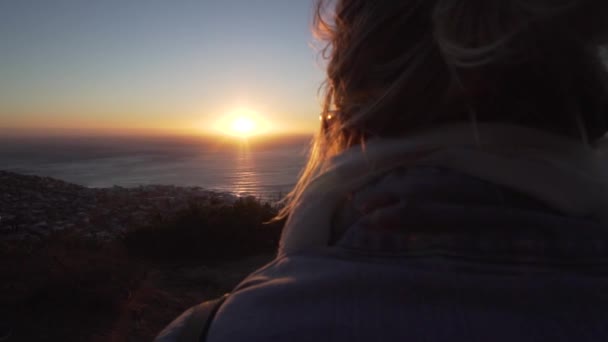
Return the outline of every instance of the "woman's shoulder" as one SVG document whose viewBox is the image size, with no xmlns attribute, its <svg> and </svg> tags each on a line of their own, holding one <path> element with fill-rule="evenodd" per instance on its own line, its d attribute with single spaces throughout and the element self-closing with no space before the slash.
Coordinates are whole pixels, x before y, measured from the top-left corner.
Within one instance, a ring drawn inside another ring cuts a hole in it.
<svg viewBox="0 0 608 342">
<path fill-rule="evenodd" d="M 332 221 L 332 241 L 336 242 L 347 230 L 364 221 L 366 225 L 373 225 L 378 229 L 394 229 L 396 225 L 402 225 L 404 230 L 423 222 L 439 224 L 438 217 L 445 217 L 444 224 L 453 228 L 454 224 L 450 224 L 450 215 L 456 215 L 461 219 L 471 216 L 471 222 L 475 221 L 474 216 L 479 213 L 477 209 L 488 209 L 493 208 L 497 211 L 503 210 L 511 212 L 518 209 L 533 212 L 558 215 L 556 211 L 526 194 L 447 168 L 428 166 L 400 167 L 389 171 L 351 193 L 341 201 Z"/>
</svg>

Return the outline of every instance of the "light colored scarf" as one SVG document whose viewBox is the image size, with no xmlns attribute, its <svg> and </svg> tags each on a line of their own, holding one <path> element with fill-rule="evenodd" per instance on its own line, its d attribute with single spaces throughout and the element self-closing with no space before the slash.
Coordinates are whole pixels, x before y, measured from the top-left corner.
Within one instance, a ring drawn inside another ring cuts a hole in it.
<svg viewBox="0 0 608 342">
<path fill-rule="evenodd" d="M 449 168 L 489 182 L 508 187 L 528 195 L 567 215 L 576 216 L 589 216 L 608 226 L 608 164 L 599 151 L 580 142 L 534 129 L 502 124 L 480 124 L 474 129 L 472 125 L 460 124 L 443 127 L 397 140 L 371 140 L 363 147 L 359 146 L 349 149 L 331 160 L 328 168 L 311 182 L 296 205 L 286 225 L 280 242 L 279 255 L 283 255 L 328 245 L 331 229 L 331 219 L 338 205 L 351 193 L 381 174 L 399 166 L 422 165 Z"/>
</svg>

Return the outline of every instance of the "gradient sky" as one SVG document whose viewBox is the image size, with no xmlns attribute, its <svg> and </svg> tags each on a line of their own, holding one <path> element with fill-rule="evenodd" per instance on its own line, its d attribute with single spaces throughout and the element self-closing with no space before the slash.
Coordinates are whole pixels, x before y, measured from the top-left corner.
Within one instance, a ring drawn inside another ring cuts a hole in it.
<svg viewBox="0 0 608 342">
<path fill-rule="evenodd" d="M 88 132 L 189 133 L 206 132 L 216 119 L 238 108 L 248 108 L 266 119 L 279 133 L 298 132 L 312 132 L 317 127 L 319 106 L 316 92 L 324 76 L 311 44 L 310 21 L 312 0 L 105 0 L 101 1 L 67 0 L 1 0 L 0 5 L 0 131 L 15 133 L 40 132 Z"/>
</svg>

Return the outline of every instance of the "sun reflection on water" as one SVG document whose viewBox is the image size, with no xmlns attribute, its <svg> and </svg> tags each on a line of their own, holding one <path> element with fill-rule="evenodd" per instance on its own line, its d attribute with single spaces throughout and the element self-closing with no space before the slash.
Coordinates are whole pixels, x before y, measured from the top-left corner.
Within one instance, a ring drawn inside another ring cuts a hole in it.
<svg viewBox="0 0 608 342">
<path fill-rule="evenodd" d="M 233 192 L 240 196 L 246 196 L 254 194 L 255 190 L 262 184 L 256 172 L 256 164 L 247 141 L 243 141 L 239 146 L 238 150 L 235 154 L 235 178 L 233 188 Z"/>
</svg>

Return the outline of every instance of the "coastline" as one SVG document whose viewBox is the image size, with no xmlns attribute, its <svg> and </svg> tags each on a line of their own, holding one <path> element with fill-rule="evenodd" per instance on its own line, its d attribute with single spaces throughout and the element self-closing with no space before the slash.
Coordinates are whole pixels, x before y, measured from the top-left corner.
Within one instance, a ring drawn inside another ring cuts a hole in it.
<svg viewBox="0 0 608 342">
<path fill-rule="evenodd" d="M 55 232 L 69 230 L 81 233 L 83 237 L 103 241 L 113 240 L 123 235 L 129 228 L 145 225 L 153 219 L 169 217 L 195 203 L 203 205 L 224 205 L 233 203 L 239 198 L 236 194 L 218 192 L 204 189 L 200 187 L 185 187 L 169 185 L 148 185 L 129 188 L 116 186 L 108 188 L 91 188 L 48 177 L 26 175 L 0 170 L 0 240 L 41 240 Z"/>
</svg>

